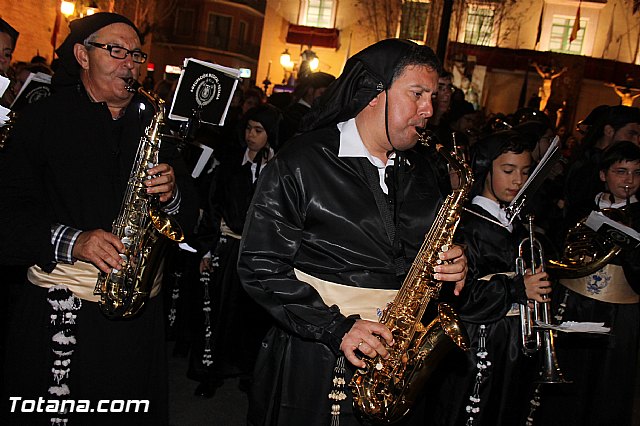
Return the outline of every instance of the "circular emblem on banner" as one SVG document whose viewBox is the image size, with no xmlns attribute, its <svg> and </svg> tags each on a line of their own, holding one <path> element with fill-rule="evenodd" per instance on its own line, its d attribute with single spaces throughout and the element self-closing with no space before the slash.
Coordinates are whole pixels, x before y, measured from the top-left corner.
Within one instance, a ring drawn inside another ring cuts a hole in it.
<svg viewBox="0 0 640 426">
<path fill-rule="evenodd" d="M 198 78 L 195 83 L 193 91 L 195 96 L 195 100 L 199 106 L 206 106 L 215 99 L 219 97 L 220 87 L 219 82 L 215 79 L 208 75 L 203 75 Z"/>
<path fill-rule="evenodd" d="M 51 94 L 49 86 L 39 86 L 28 92 L 25 96 L 26 103 L 31 104 L 43 98 L 47 97 Z"/>
</svg>

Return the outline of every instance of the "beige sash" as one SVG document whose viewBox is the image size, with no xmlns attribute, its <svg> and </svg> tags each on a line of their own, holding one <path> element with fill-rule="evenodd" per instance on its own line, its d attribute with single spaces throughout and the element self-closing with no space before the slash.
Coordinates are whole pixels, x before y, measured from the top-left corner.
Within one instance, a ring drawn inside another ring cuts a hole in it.
<svg viewBox="0 0 640 426">
<path fill-rule="evenodd" d="M 330 306 L 337 305 L 341 313 L 346 316 L 358 314 L 363 319 L 373 321 L 379 321 L 382 312 L 393 299 L 397 293 L 397 290 L 376 289 L 356 287 L 334 283 L 317 278 L 307 274 L 297 269 L 293 269 L 297 278 L 302 281 L 312 286 L 319 293 L 326 305 Z"/>
<path fill-rule="evenodd" d="M 93 292 L 98 278 L 99 270 L 93 264 L 76 260 L 75 264 L 58 263 L 55 268 L 50 274 L 43 271 L 37 266 L 33 266 L 28 269 L 27 277 L 30 282 L 41 287 L 48 288 L 61 284 L 67 286 L 75 296 L 87 301 L 96 302 L 100 301 L 100 296 L 94 295 Z M 151 292 L 150 297 L 154 297 L 159 293 L 163 273 L 157 273 Z M 158 269 L 162 271 L 162 267 Z"/>
<path fill-rule="evenodd" d="M 575 279 L 561 279 L 560 283 L 575 292 L 584 296 L 604 302 L 618 304 L 632 304 L 640 302 L 640 296 L 631 288 L 624 275 L 623 268 L 618 265 L 608 264 L 596 272 L 587 276 Z"/>
</svg>

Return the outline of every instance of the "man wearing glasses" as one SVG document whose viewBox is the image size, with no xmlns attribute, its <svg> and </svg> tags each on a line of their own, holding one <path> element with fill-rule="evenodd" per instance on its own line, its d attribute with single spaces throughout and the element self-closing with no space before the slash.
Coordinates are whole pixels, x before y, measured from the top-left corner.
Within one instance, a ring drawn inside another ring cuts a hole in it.
<svg viewBox="0 0 640 426">
<path fill-rule="evenodd" d="M 126 17 L 109 13 L 100 13 L 70 22 L 70 35 L 57 50 L 60 63 L 53 80 L 54 94 L 24 110 L 15 126 L 11 141 L 0 162 L 0 215 L 7 226 L 0 233 L 0 262 L 29 265 L 28 281 L 19 287 L 9 333 L 3 393 L 3 414 L 9 414 L 9 424 L 76 424 L 163 425 L 168 423 L 166 365 L 163 326 L 162 301 L 152 292 L 144 310 L 131 320 L 108 320 L 101 312 L 93 292 L 99 273 L 121 268 L 124 247 L 120 239 L 111 233 L 112 223 L 119 213 L 140 139 L 155 110 L 141 96 L 128 90 L 129 85 L 138 78 L 141 64 L 147 60 L 136 27 Z M 161 146 L 160 163 L 148 170 L 147 192 L 158 196 L 164 211 L 175 215 L 185 229 L 191 229 L 197 213 L 195 193 L 187 180 L 186 168 L 170 143 Z M 50 409 L 26 413 L 20 411 L 41 398 Z M 75 409 L 55 410 L 55 400 L 75 403 Z M 87 413 L 78 413 L 79 400 L 88 401 Z M 115 406 L 117 414 L 109 413 L 113 400 L 123 401 L 123 407 Z"/>
</svg>

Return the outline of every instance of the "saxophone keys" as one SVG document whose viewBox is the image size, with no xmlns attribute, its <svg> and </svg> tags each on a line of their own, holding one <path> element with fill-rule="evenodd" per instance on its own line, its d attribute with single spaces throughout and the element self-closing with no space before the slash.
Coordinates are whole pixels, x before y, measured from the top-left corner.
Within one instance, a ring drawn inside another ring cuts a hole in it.
<svg viewBox="0 0 640 426">
<path fill-rule="evenodd" d="M 449 249 L 449 245 L 447 244 L 445 244 L 441 246 L 441 251 L 444 252 L 448 251 Z"/>
</svg>

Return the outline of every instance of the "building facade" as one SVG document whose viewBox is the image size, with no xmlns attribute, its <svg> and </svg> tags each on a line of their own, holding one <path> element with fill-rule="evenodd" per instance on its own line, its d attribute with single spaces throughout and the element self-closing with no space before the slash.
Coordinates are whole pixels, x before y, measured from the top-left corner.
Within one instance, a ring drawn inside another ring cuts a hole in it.
<svg viewBox="0 0 640 426">
<path fill-rule="evenodd" d="M 629 84 L 640 85 L 639 59 L 640 11 L 634 11 L 634 2 L 623 0 L 580 1 L 576 0 L 534 0 L 526 2 L 513 0 L 376 0 L 343 1 L 337 0 L 267 0 L 257 80 L 267 80 L 274 85 L 290 83 L 302 62 L 304 53 L 311 49 L 319 59 L 318 69 L 338 76 L 349 56 L 376 41 L 388 37 L 409 38 L 439 50 L 443 33 L 447 34 L 445 51 L 438 54 L 445 59 L 446 68 L 454 73 L 456 85 L 469 93 L 469 99 L 487 114 L 514 112 L 518 107 L 536 98 L 544 84 L 544 79 L 534 65 L 552 75 L 566 69 L 553 83 L 546 109 L 555 117 L 559 109 L 562 115 L 559 120 L 570 126 L 599 104 L 619 105 L 620 99 L 609 83 L 623 87 Z M 320 29 L 335 30 L 329 41 L 317 35 Z M 290 63 L 281 63 L 280 59 L 285 50 L 291 57 Z"/>
</svg>

